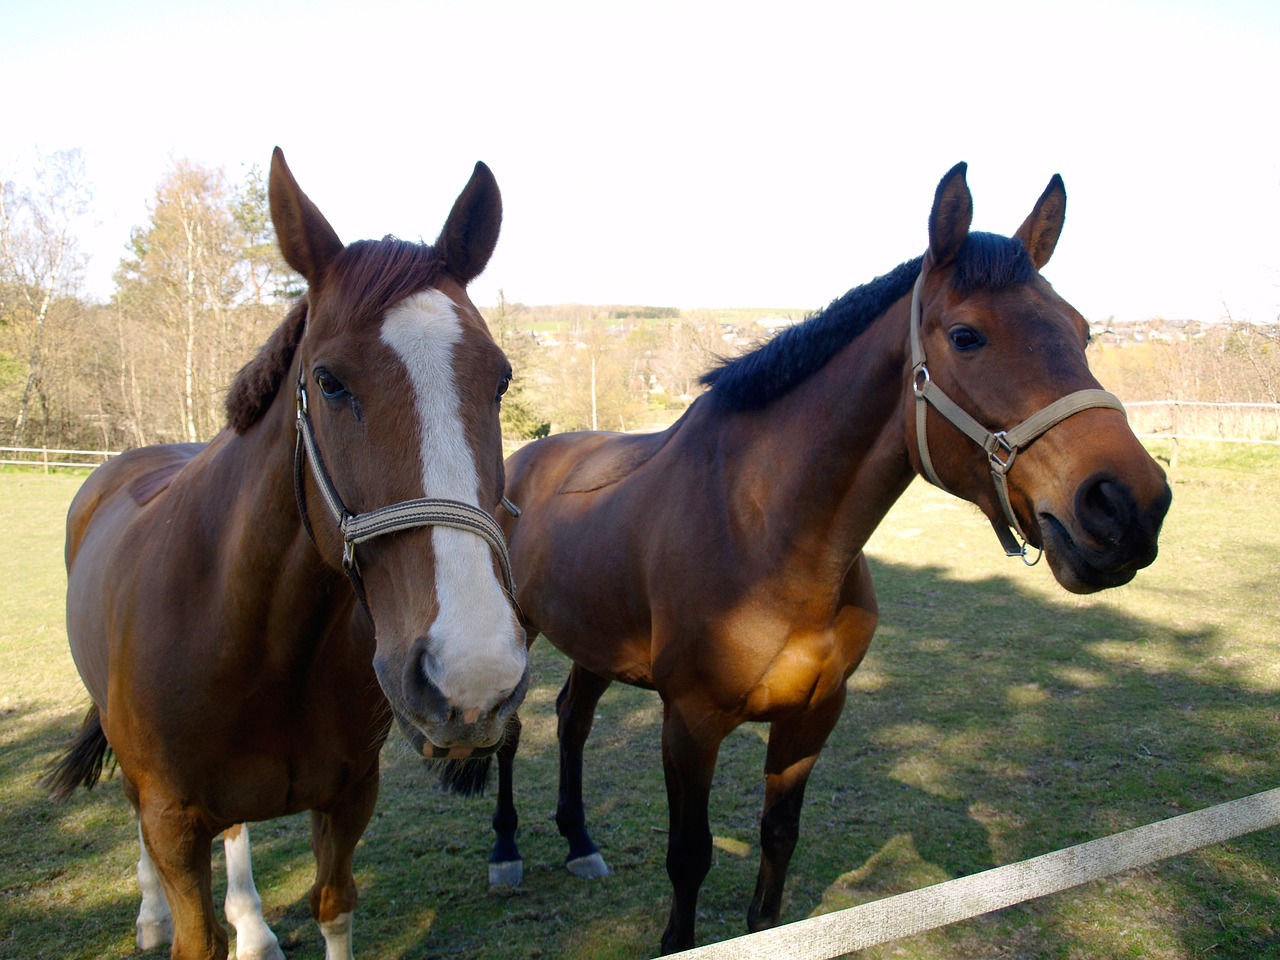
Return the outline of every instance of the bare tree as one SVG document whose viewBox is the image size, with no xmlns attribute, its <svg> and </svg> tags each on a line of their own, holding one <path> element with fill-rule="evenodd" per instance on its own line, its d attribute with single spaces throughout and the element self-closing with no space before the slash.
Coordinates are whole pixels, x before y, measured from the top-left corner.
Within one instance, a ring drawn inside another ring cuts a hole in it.
<svg viewBox="0 0 1280 960">
<path fill-rule="evenodd" d="M 0 184 L 0 291 L 0 316 L 13 358 L 25 366 L 25 381 L 15 410 L 12 431 L 13 443 L 19 443 L 29 422 L 33 401 L 44 407 L 46 431 L 49 417 L 46 366 L 49 318 L 57 303 L 72 300 L 84 263 L 76 252 L 72 225 L 87 211 L 91 195 L 80 150 L 68 150 L 38 159 L 31 187 L 20 187 L 11 181 Z"/>
<path fill-rule="evenodd" d="M 191 442 L 210 435 L 221 426 L 220 399 L 232 370 L 243 358 L 232 330 L 231 312 L 248 280 L 242 267 L 243 237 L 232 213 L 232 200 L 223 173 L 180 159 L 157 190 L 150 224 L 135 230 L 131 239 L 133 257 L 123 262 L 117 275 L 120 308 L 149 325 L 160 337 L 162 349 L 154 359 L 176 365 L 177 435 Z"/>
</svg>

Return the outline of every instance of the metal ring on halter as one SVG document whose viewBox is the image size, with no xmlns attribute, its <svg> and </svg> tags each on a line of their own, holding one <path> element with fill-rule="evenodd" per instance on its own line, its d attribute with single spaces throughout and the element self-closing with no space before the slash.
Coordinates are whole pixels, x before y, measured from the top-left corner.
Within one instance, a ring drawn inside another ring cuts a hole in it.
<svg viewBox="0 0 1280 960">
<path fill-rule="evenodd" d="M 922 363 L 915 368 L 913 379 L 913 392 L 917 399 L 923 399 L 925 390 L 931 379 L 926 365 Z"/>
</svg>

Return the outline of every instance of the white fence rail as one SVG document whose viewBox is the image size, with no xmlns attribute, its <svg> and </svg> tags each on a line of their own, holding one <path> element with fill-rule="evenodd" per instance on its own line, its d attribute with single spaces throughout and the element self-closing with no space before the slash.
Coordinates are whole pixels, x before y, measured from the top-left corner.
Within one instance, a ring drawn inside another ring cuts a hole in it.
<svg viewBox="0 0 1280 960">
<path fill-rule="evenodd" d="M 1234 443 L 1255 443 L 1280 445 L 1280 403 L 1230 403 L 1199 401 L 1164 400 L 1160 401 L 1132 401 L 1124 404 L 1138 436 L 1148 437 Z"/>
<path fill-rule="evenodd" d="M 1131 425 L 1139 438 L 1165 440 L 1171 443 L 1170 467 L 1177 467 L 1180 441 L 1195 441 L 1219 443 L 1280 445 L 1280 403 L 1231 403 L 1200 401 L 1165 400 L 1161 401 L 1136 401 L 1124 403 Z"/>
<path fill-rule="evenodd" d="M 688 960 L 829 960 L 850 952 L 889 942 L 1060 891 L 1280 824 L 1280 789 L 1274 789 L 980 873 L 681 953 Z"/>
<path fill-rule="evenodd" d="M 1175 466 L 1178 442 L 1184 440 L 1245 444 L 1280 445 L 1280 403 L 1231 403 L 1199 401 L 1161 400 L 1157 401 L 1131 401 L 1124 404 L 1135 433 L 1141 438 L 1167 440 L 1173 443 Z M 45 469 L 64 467 L 73 468 L 95 467 L 121 452 L 30 447 L 0 447 L 0 465 L 36 466 Z M 508 453 L 524 444 L 509 443 L 503 449 Z"/>
<path fill-rule="evenodd" d="M 98 466 L 111 457 L 119 455 L 120 451 L 103 451 L 26 447 L 0 447 L 0 464 L 42 467 L 46 472 L 51 468 L 90 468 Z"/>
</svg>

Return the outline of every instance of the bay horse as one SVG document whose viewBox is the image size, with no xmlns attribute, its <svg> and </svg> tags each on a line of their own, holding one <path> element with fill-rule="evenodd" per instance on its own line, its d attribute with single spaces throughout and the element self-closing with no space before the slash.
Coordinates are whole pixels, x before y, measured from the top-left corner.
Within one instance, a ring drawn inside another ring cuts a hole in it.
<svg viewBox="0 0 1280 960">
<path fill-rule="evenodd" d="M 584 431 L 537 440 L 508 458 L 506 494 L 523 512 L 503 519 L 520 584 L 518 602 L 530 641 L 541 632 L 573 662 L 557 703 L 561 772 L 556 820 L 574 873 L 597 877 L 609 871 L 585 828 L 582 795 L 583 750 L 600 696 L 614 680 L 658 691 L 663 706 L 662 753 L 669 808 L 667 869 L 674 891 L 661 947 L 665 954 L 693 946 L 696 897 L 710 865 L 709 792 L 720 742 L 745 720 L 769 723 L 758 879 L 746 919 L 752 931 L 778 924 L 784 880 L 797 839 L 806 780 L 846 701 L 846 682 L 867 652 L 879 614 L 863 546 L 916 474 L 979 506 L 1011 554 L 1041 549 L 1060 585 L 1078 594 L 1118 586 L 1153 561 L 1171 494 L 1163 472 L 1134 436 L 1118 400 L 1099 388 L 1086 363 L 1087 322 L 1040 275 L 1062 231 L 1066 191 L 1056 175 L 1012 238 L 970 231 L 973 204 L 962 163 L 940 181 L 928 219 L 928 251 L 834 301 L 827 309 L 703 377 L 709 388 L 670 429 L 647 436 Z M 511 777 L 519 730 L 498 751 L 500 781 L 490 882 L 520 882 Z"/>
<path fill-rule="evenodd" d="M 504 486 L 498 407 L 512 370 L 465 291 L 491 258 L 501 223 L 501 194 L 490 170 L 478 163 L 433 246 L 388 238 L 345 245 L 298 185 L 277 147 L 269 174 L 269 203 L 281 253 L 308 284 L 306 294 L 236 377 L 226 399 L 228 425 L 210 443 L 155 446 L 130 451 L 95 470 L 75 497 L 67 519 L 67 624 L 71 653 L 93 703 L 75 743 L 44 782 L 57 797 L 96 781 L 108 750 L 114 753 L 126 795 L 138 814 L 141 839 L 139 945 L 147 949 L 171 940 L 173 958 L 224 958 L 229 939 L 213 912 L 210 844 L 224 830 L 229 874 L 227 914 L 237 929 L 237 956 L 283 958 L 253 890 L 247 838 L 239 824 L 310 810 L 317 872 L 308 900 L 331 958 L 349 958 L 356 893 L 351 858 L 378 796 L 379 752 L 394 717 L 426 756 L 478 756 L 494 749 L 528 688 L 527 648 L 513 608 L 506 546 L 493 515 Z"/>
</svg>

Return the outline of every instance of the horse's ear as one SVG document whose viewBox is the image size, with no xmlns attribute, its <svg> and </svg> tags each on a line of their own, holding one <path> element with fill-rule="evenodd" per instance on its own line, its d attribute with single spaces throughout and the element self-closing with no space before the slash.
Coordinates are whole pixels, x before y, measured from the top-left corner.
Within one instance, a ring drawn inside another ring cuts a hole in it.
<svg viewBox="0 0 1280 960">
<path fill-rule="evenodd" d="M 938 185 L 929 220 L 929 250 L 931 257 L 931 266 L 935 268 L 946 266 L 955 260 L 968 235 L 973 213 L 972 197 L 966 182 L 967 163 L 959 162 L 945 175 Z"/>
<path fill-rule="evenodd" d="M 1056 173 L 1032 211 L 1014 235 L 1026 248 L 1037 270 L 1041 269 L 1049 261 L 1061 233 L 1065 217 L 1066 194 L 1062 178 Z"/>
<path fill-rule="evenodd" d="M 477 162 L 470 180 L 457 199 L 435 244 L 436 252 L 440 255 L 449 274 L 465 286 L 483 271 L 489 260 L 497 243 L 502 217 L 502 204 L 497 182 L 489 168 L 482 162 Z"/>
<path fill-rule="evenodd" d="M 325 217 L 300 188 L 287 166 L 282 151 L 277 146 L 273 153 L 269 179 L 269 205 L 280 248 L 287 263 L 310 283 L 316 283 L 326 267 L 343 248 L 343 244 Z"/>
</svg>

